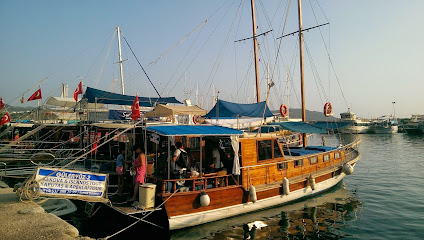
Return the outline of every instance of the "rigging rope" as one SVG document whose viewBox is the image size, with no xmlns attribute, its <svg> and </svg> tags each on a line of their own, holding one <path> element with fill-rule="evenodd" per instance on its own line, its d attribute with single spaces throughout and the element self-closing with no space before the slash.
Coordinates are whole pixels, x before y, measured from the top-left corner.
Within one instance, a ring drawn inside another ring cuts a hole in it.
<svg viewBox="0 0 424 240">
<path fill-rule="evenodd" d="M 130 50 L 136 59 L 139 65 L 143 71 L 149 81 L 158 95 L 160 99 L 161 97 L 160 93 L 159 93 L 147 74 L 137 57 L 129 44 L 124 35 L 123 36 L 122 34 L 123 38 L 128 46 Z"/>
</svg>

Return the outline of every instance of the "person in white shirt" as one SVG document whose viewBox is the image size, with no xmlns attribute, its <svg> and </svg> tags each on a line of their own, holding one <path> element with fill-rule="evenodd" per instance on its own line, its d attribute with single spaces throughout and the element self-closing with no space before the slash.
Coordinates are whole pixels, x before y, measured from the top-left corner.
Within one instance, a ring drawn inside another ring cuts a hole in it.
<svg viewBox="0 0 424 240">
<path fill-rule="evenodd" d="M 176 148 L 176 149 L 173 156 L 171 166 L 172 170 L 175 171 L 175 170 L 178 171 L 182 169 L 182 166 L 180 166 L 177 164 L 176 163 L 178 160 L 180 156 L 181 152 L 186 152 L 183 148 L 183 146 L 181 142 L 177 142 L 175 146 Z"/>
<path fill-rule="evenodd" d="M 215 147 L 212 151 L 212 155 L 214 163 L 214 166 L 215 170 L 220 169 L 223 167 L 222 160 L 221 162 L 220 152 L 218 148 L 219 147 Z"/>
</svg>

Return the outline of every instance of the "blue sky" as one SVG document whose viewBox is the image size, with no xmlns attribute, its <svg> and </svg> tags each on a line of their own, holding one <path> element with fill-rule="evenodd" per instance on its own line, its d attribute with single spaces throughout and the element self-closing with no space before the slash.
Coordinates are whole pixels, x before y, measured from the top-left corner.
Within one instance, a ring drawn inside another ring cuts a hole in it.
<svg viewBox="0 0 424 240">
<path fill-rule="evenodd" d="M 25 91 L 44 78 L 49 78 L 41 85 L 44 97 L 60 95 L 61 83 L 69 83 L 70 96 L 79 82 L 79 76 L 83 77 L 84 85 L 119 92 L 120 88 L 116 80 L 119 76 L 115 29 L 119 24 L 124 35 L 151 79 L 162 95 L 176 96 L 180 100 L 184 99 L 184 91 L 195 103 L 195 85 L 199 83 L 199 103 L 207 109 L 212 107 L 212 85 L 222 99 L 245 103 L 254 101 L 254 73 L 251 40 L 237 43 L 233 41 L 251 36 L 250 1 L 198 1 L 0 1 L 0 26 L 2 30 L 0 41 L 0 80 L 2 84 L 0 95 L 7 104 L 21 105 L 18 100 Z M 336 115 L 350 107 L 360 117 L 376 117 L 393 113 L 392 101 L 396 102 L 396 115 L 402 117 L 424 112 L 423 60 L 422 33 L 419 28 L 424 24 L 423 1 L 411 1 L 379 0 L 367 1 L 303 0 L 304 15 L 303 24 L 305 28 L 328 22 L 331 24 L 305 33 L 305 42 L 308 48 L 305 52 L 306 107 L 311 110 L 321 111 L 326 100 L 332 102 Z M 256 0 L 256 6 L 258 33 L 273 30 L 270 34 L 259 38 L 260 52 L 261 99 L 265 100 L 266 64 L 270 65 L 270 74 L 277 85 L 270 90 L 270 107 L 275 110 L 283 103 L 287 104 L 286 81 L 288 75 L 290 80 L 289 105 L 295 108 L 300 108 L 299 71 L 298 62 L 297 37 L 286 37 L 281 42 L 278 59 L 276 55 L 280 41 L 274 39 L 281 34 L 289 0 Z M 157 96 L 123 40 L 124 73 L 126 93 L 153 97 Z M 297 30 L 297 1 L 291 1 L 284 33 L 289 33 Z M 207 23 L 201 26 L 175 48 L 170 48 L 207 19 Z M 167 50 L 171 50 L 155 64 L 149 64 Z M 329 49 L 335 73 L 329 63 L 326 49 Z M 35 103 L 26 103 L 22 106 L 34 106 Z M 31 95 L 32 91 L 25 94 L 25 99 Z"/>
</svg>

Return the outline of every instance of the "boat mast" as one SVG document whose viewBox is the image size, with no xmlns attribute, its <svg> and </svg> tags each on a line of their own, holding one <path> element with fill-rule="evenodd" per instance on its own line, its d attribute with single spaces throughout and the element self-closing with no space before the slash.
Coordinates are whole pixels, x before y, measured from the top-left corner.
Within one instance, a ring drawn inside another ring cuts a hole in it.
<svg viewBox="0 0 424 240">
<path fill-rule="evenodd" d="M 122 95 L 126 94 L 125 93 L 124 87 L 123 72 L 123 63 L 121 51 L 121 47 L 120 34 L 120 29 L 118 25 L 116 28 L 117 32 L 118 46 L 119 56 L 120 72 L 121 83 Z"/>
<path fill-rule="evenodd" d="M 299 40 L 300 60 L 300 68 L 301 84 L 301 88 L 302 108 L 302 121 L 306 123 L 306 115 L 305 98 L 304 77 L 304 72 L 303 51 L 303 43 L 302 22 L 302 17 L 301 0 L 298 0 L 298 11 L 299 31 Z M 303 133 L 303 147 L 307 147 L 307 140 L 306 135 L 307 134 Z"/>
<path fill-rule="evenodd" d="M 253 37 L 254 50 L 255 62 L 255 68 L 256 86 L 256 97 L 258 104 L 260 101 L 260 96 L 259 81 L 258 64 L 257 45 L 256 25 L 255 15 L 255 11 L 254 0 L 251 0 L 252 21 Z"/>
</svg>

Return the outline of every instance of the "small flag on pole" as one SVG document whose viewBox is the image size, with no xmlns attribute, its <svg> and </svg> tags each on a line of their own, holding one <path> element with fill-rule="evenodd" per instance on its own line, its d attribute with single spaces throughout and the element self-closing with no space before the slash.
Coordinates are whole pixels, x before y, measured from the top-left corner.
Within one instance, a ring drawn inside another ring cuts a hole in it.
<svg viewBox="0 0 424 240">
<path fill-rule="evenodd" d="M 39 89 L 30 96 L 32 97 L 28 98 L 27 102 L 28 101 L 37 100 L 39 99 L 42 99 L 42 97 L 41 88 Z"/>
<path fill-rule="evenodd" d="M 4 108 L 5 104 L 4 104 L 2 99 L 0 96 L 0 111 Z"/>
<path fill-rule="evenodd" d="M 82 82 L 80 82 L 77 87 L 75 91 L 74 92 L 74 97 L 75 101 L 78 101 L 78 95 L 83 93 L 82 90 Z"/>
<path fill-rule="evenodd" d="M 138 94 L 137 94 L 135 99 L 131 107 L 131 112 L 132 110 L 131 116 L 130 114 L 131 117 L 134 121 L 140 118 L 141 117 L 139 105 L 139 101 Z"/>
<path fill-rule="evenodd" d="M 0 126 L 4 125 L 5 123 L 10 122 L 10 117 L 9 113 L 7 113 L 1 118 L 0 122 Z"/>
<path fill-rule="evenodd" d="M 95 141 L 92 147 L 92 154 L 94 151 L 95 155 L 97 153 L 97 149 L 98 143 L 96 142 Z"/>
</svg>

